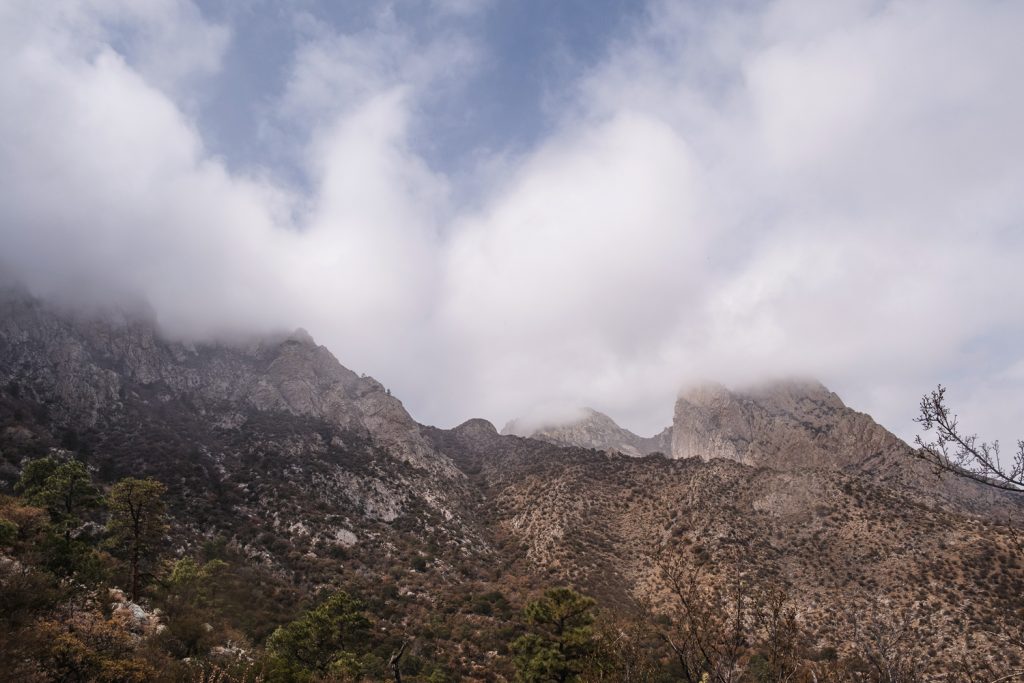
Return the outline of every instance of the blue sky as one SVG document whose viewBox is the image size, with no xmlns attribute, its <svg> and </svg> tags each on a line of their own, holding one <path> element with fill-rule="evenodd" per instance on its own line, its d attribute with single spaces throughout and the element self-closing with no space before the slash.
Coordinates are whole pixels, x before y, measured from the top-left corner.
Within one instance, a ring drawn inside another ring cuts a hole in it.
<svg viewBox="0 0 1024 683">
<path fill-rule="evenodd" d="M 500 424 L 514 416 L 556 416 L 587 404 L 648 435 L 668 424 L 678 390 L 709 378 L 736 386 L 782 376 L 812 375 L 904 437 L 913 437 L 917 399 L 942 381 L 969 425 L 1010 442 L 1024 423 L 1024 293 L 1018 274 L 1024 251 L 1024 91 L 1015 87 L 1024 59 L 1024 4 L 989 0 L 764 0 L 760 2 L 431 0 L 338 3 L 205 0 L 11 0 L 0 9 L 0 269 L 41 295 L 83 308 L 145 300 L 170 338 L 216 340 L 303 326 L 350 368 L 379 377 L 421 421 L 448 426 L 479 415 Z"/>
<path fill-rule="evenodd" d="M 425 45 L 449 35 L 473 43 L 473 64 L 464 66 L 459 79 L 424 97 L 417 113 L 417 133 L 411 141 L 415 150 L 431 167 L 453 175 L 469 173 L 482 154 L 523 154 L 549 132 L 558 114 L 554 103 L 591 66 L 606 57 L 613 42 L 628 37 L 642 19 L 646 9 L 643 3 L 618 0 L 586 1 L 582 0 L 501 2 L 468 2 L 446 12 L 432 2 L 294 2 L 285 4 L 262 1 L 244 3 L 207 0 L 197 3 L 207 17 L 231 27 L 232 39 L 224 52 L 221 71 L 203 87 L 196 118 L 208 147 L 235 165 L 263 165 L 295 182 L 306 182 L 301 165 L 253 141 L 266 140 L 265 126 L 283 126 L 268 110 L 285 86 L 294 52 L 309 37 L 308 22 L 318 20 L 340 34 L 370 34 L 386 26 L 408 33 L 414 44 Z M 303 131 L 290 130 L 291 136 L 301 136 Z"/>
</svg>

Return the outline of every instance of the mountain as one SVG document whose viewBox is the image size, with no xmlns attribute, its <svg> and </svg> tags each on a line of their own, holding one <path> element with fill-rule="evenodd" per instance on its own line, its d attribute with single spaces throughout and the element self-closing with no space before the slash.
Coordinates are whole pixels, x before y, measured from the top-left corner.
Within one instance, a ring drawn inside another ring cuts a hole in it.
<svg viewBox="0 0 1024 683">
<path fill-rule="evenodd" d="M 619 426 L 608 416 L 590 408 L 585 408 L 578 419 L 562 423 L 542 424 L 533 428 L 521 420 L 510 421 L 503 429 L 501 433 L 505 435 L 525 436 L 561 445 L 620 452 L 632 456 L 641 456 L 657 452 L 668 453 L 671 446 L 671 430 L 667 429 L 653 437 L 645 438 Z"/>
<path fill-rule="evenodd" d="M 861 467 L 879 471 L 905 465 L 908 448 L 904 442 L 877 424 L 871 417 L 848 408 L 837 395 L 819 383 L 811 381 L 776 381 L 742 391 L 731 391 L 720 385 L 709 384 L 697 387 L 681 395 L 675 405 L 671 442 L 671 458 L 724 458 L 756 466 L 763 465 L 780 469 Z"/>
<path fill-rule="evenodd" d="M 675 628 L 681 616 L 671 577 L 686 575 L 704 592 L 735 584 L 760 594 L 784 595 L 807 633 L 800 649 L 807 661 L 861 661 L 869 639 L 893 639 L 925 672 L 948 672 L 957 661 L 992 663 L 1006 650 L 999 636 L 1024 628 L 1024 572 L 1011 519 L 1021 519 L 1018 502 L 975 485 L 938 479 L 912 462 L 905 444 L 816 382 L 781 382 L 739 392 L 708 384 L 680 396 L 671 429 L 646 440 L 592 410 L 570 425 L 547 425 L 528 437 L 500 433 L 486 420 L 472 419 L 450 430 L 420 425 L 379 382 L 349 370 L 302 331 L 247 342 L 194 344 L 165 339 L 151 319 L 130 315 L 76 316 L 22 294 L 0 296 L 0 483 L 9 491 L 25 460 L 49 453 L 71 454 L 86 461 L 103 483 L 125 476 L 152 476 L 167 484 L 173 553 L 180 557 L 217 551 L 252 574 L 248 638 L 257 643 L 321 589 L 340 586 L 364 594 L 395 644 L 414 633 L 418 657 L 443 661 L 448 676 L 471 680 L 506 680 L 512 676 L 507 641 L 520 628 L 516 607 L 543 587 L 568 583 L 596 597 L 602 605 L 655 630 Z"/>
<path fill-rule="evenodd" d="M 359 376 L 343 366 L 303 330 L 241 346 L 174 343 L 159 339 L 154 322 L 143 319 L 106 319 L 78 320 L 63 317 L 40 302 L 9 296 L 0 303 L 0 352 L 4 360 L 0 380 L 24 390 L 27 396 L 53 406 L 52 420 L 63 425 L 90 428 L 117 418 L 136 401 L 179 402 L 187 400 L 195 410 L 217 413 L 225 426 L 239 426 L 245 418 L 240 411 L 274 412 L 323 420 L 339 428 L 371 436 L 397 458 L 449 478 L 458 475 L 455 469 L 420 437 L 418 424 L 376 379 Z"/>
<path fill-rule="evenodd" d="M 423 436 L 421 427 L 377 380 L 351 372 L 302 331 L 243 344 L 194 344 L 164 340 L 151 320 L 128 316 L 77 317 L 21 295 L 9 294 L 0 301 L 0 453 L 0 475 L 10 487 L 24 458 L 56 450 L 77 451 L 108 481 L 121 476 L 153 476 L 165 482 L 182 525 L 195 531 L 180 539 L 186 548 L 221 535 L 246 555 L 311 579 L 331 570 L 329 557 L 341 550 L 379 571 L 382 548 L 394 548 L 397 541 L 408 550 L 453 544 L 467 552 L 489 551 L 465 505 L 473 499 L 464 474 Z"/>
<path fill-rule="evenodd" d="M 719 384 L 703 384 L 683 392 L 675 402 L 673 424 L 653 437 L 641 437 L 619 426 L 609 416 L 587 408 L 579 419 L 529 428 L 521 421 L 511 421 L 502 432 L 548 441 L 560 445 L 620 452 L 635 456 L 658 454 L 675 459 L 699 458 L 703 460 L 726 459 L 750 465 L 793 471 L 811 468 L 864 468 L 879 476 L 907 470 L 908 445 L 876 423 L 870 416 L 848 408 L 837 395 L 818 382 L 802 380 L 779 380 L 740 390 L 731 390 Z"/>
</svg>

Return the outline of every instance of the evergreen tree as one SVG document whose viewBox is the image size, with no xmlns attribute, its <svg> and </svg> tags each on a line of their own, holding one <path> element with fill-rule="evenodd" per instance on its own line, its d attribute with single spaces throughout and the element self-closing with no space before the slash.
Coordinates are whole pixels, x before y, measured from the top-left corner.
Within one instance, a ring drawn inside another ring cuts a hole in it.
<svg viewBox="0 0 1024 683">
<path fill-rule="evenodd" d="M 531 631 L 513 642 L 511 646 L 517 671 L 517 680 L 525 682 L 565 682 L 579 680 L 584 664 L 594 648 L 593 612 L 596 602 L 592 599 L 568 588 L 554 588 L 546 591 L 541 598 L 528 604 L 524 610 L 524 617 Z"/>
<path fill-rule="evenodd" d="M 70 541 L 72 531 L 82 522 L 82 515 L 100 504 L 100 494 L 93 483 L 87 467 L 77 460 L 60 461 L 51 456 L 30 461 L 25 465 L 17 486 L 27 501 L 33 505 L 46 509 L 56 530 L 64 535 L 65 541 Z"/>
<path fill-rule="evenodd" d="M 108 498 L 110 513 L 108 524 L 111 545 L 128 560 L 130 567 L 130 594 L 133 601 L 138 600 L 144 568 L 156 561 L 158 548 L 167 528 L 166 509 L 162 498 L 167 488 L 161 483 L 152 479 L 125 478 L 116 483 L 111 489 Z"/>
<path fill-rule="evenodd" d="M 297 681 L 310 680 L 331 672 L 358 673 L 360 659 L 354 650 L 369 637 L 369 622 L 363 614 L 361 603 L 340 590 L 315 608 L 308 611 L 294 621 L 277 629 L 268 639 L 267 646 L 271 659 L 271 680 Z"/>
</svg>

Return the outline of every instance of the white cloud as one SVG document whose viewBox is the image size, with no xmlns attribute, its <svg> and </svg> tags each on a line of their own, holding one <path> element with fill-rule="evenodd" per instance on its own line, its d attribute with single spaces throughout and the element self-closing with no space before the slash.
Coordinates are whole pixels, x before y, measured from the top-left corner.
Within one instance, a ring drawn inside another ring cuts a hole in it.
<svg viewBox="0 0 1024 683">
<path fill-rule="evenodd" d="M 150 301 L 168 328 L 183 335 L 215 335 L 251 328 L 305 325 L 351 367 L 381 376 L 421 419 L 450 425 L 474 414 L 497 420 L 577 404 L 592 405 L 647 433 L 667 424 L 675 391 L 688 379 L 815 373 L 855 404 L 907 435 L 918 395 L 939 381 L 957 385 L 978 424 L 1009 441 L 1020 420 L 1020 344 L 993 342 L 1024 330 L 1024 291 L 1017 278 L 1024 220 L 1024 94 L 1015 86 L 1024 48 L 1018 38 L 1024 7 L 1001 2 L 787 2 L 697 9 L 674 3 L 652 5 L 649 24 L 615 43 L 608 59 L 561 96 L 559 126 L 519 159 L 481 159 L 486 192 L 470 206 L 453 205 L 451 182 L 416 157 L 413 142 L 429 132 L 422 105 L 470 72 L 483 47 L 459 33 L 424 42 L 384 11 L 371 31 L 343 35 L 307 17 L 296 20 L 304 36 L 276 111 L 279 123 L 304 131 L 299 151 L 315 187 L 306 197 L 234 172 L 208 153 L 191 114 L 189 82 L 215 74 L 229 33 L 183 1 L 140 6 L 112 1 L 38 7 L 11 3 L 0 10 L 0 207 L 1 263 L 38 289 L 92 300 L 139 294 Z"/>
<path fill-rule="evenodd" d="M 1024 220 L 1024 206 L 1014 192 L 1023 169 L 1021 128 L 1013 122 L 1024 110 L 1020 90 L 1007 87 L 1024 53 L 1013 36 L 1024 20 L 1021 9 L 998 3 L 845 3 L 829 8 L 787 1 L 750 15 L 727 10 L 710 17 L 668 5 L 655 8 L 650 28 L 621 45 L 611 60 L 591 74 L 563 128 L 524 164 L 523 176 L 502 187 L 488 213 L 455 241 L 451 288 L 473 301 L 458 318 L 481 342 L 473 344 L 487 388 L 526 385 L 516 402 L 553 394 L 566 401 L 596 404 L 649 432 L 667 421 L 671 398 L 682 380 L 714 377 L 740 383 L 753 375 L 815 374 L 904 434 L 909 434 L 917 395 L 945 376 L 956 375 L 980 393 L 1006 384 L 979 365 L 971 376 L 963 350 L 977 336 L 1020 319 L 1024 297 L 1014 278 L 1022 247 L 1005 236 Z M 648 123 L 625 134 L 609 123 L 625 115 Z M 486 390 L 479 400 L 501 405 L 509 396 Z M 630 185 L 627 168 L 649 170 Z M 540 197 L 523 190 L 534 184 L 550 191 Z M 607 239 L 621 230 L 629 246 Z M 650 129 L 662 131 L 655 145 L 648 144 Z M 626 269 L 610 265 L 619 256 Z"/>
</svg>

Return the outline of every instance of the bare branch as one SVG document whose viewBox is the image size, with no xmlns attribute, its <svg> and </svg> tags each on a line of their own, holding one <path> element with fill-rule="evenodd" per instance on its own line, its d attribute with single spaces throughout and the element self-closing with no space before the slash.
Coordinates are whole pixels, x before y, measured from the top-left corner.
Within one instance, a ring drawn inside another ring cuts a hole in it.
<svg viewBox="0 0 1024 683">
<path fill-rule="evenodd" d="M 999 441 L 987 442 L 979 441 L 977 435 L 964 433 L 960 428 L 957 416 L 950 411 L 945 401 L 946 388 L 941 385 L 921 399 L 920 414 L 915 420 L 926 431 L 935 433 L 931 440 L 926 440 L 919 434 L 915 440 L 918 449 L 915 456 L 929 463 L 940 474 L 946 472 L 998 489 L 1014 492 L 1024 492 L 1024 440 L 1018 441 L 1018 450 L 1008 468 L 1002 464 Z"/>
</svg>

